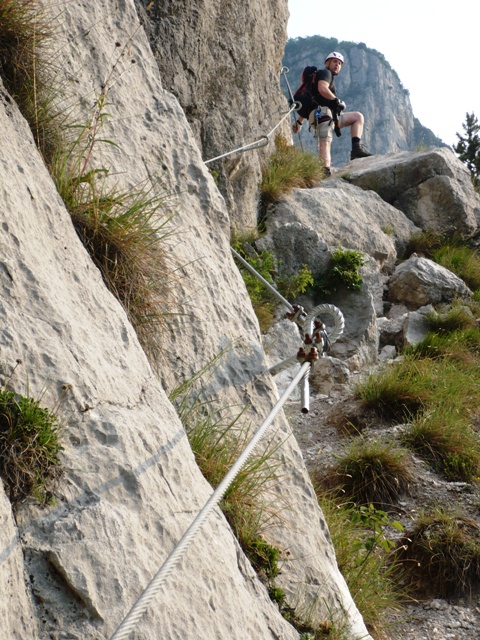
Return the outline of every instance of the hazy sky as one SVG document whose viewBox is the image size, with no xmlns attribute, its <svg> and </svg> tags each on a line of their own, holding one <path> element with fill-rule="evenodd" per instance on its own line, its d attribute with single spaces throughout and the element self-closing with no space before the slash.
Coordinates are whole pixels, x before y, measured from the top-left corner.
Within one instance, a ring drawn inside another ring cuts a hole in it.
<svg viewBox="0 0 480 640">
<path fill-rule="evenodd" d="M 466 113 L 474 113 L 480 121 L 480 2 L 476 0 L 449 1 L 443 0 L 344 0 L 338 3 L 315 0 L 288 0 L 290 15 L 287 31 L 290 38 L 317 35 L 336 38 L 340 41 L 362 42 L 383 54 L 398 75 L 404 87 L 409 90 L 413 112 L 423 125 L 429 128 L 449 146 L 457 142 L 456 132 L 462 133 Z M 337 82 L 338 92 L 341 98 L 341 73 Z M 354 111 L 355 105 L 346 105 Z M 311 61 L 319 67 L 319 61 Z"/>
</svg>

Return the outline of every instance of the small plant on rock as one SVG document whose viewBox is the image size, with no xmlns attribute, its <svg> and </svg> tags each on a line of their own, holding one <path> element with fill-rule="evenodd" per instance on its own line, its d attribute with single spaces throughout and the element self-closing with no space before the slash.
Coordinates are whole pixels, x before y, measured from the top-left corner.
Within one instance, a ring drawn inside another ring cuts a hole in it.
<svg viewBox="0 0 480 640">
<path fill-rule="evenodd" d="M 339 247 L 331 254 L 331 263 L 326 274 L 315 279 L 314 291 L 323 296 L 332 294 L 342 287 L 352 291 L 356 291 L 360 290 L 363 280 L 360 273 L 360 269 L 365 263 L 365 259 L 363 254 L 354 250 L 343 249 Z"/>
<path fill-rule="evenodd" d="M 61 448 L 59 437 L 59 423 L 56 415 L 47 409 L 40 407 L 39 401 L 15 393 L 5 389 L 0 389 L 0 474 L 11 502 L 14 507 L 32 495 L 45 505 L 52 497 L 55 485 L 62 473 L 59 456 Z"/>
</svg>

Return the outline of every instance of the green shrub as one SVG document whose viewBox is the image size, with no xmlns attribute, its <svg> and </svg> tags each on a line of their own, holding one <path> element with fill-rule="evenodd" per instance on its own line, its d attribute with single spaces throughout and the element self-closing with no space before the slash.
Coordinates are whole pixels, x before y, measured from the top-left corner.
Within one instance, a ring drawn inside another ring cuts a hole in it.
<svg viewBox="0 0 480 640">
<path fill-rule="evenodd" d="M 310 152 L 303 152 L 293 145 L 289 145 L 283 136 L 277 136 L 275 140 L 276 149 L 270 156 L 262 171 L 262 180 L 260 186 L 262 203 L 275 202 L 294 188 L 305 188 L 313 186 L 325 177 L 325 172 L 322 164 L 317 155 Z"/>
<path fill-rule="evenodd" d="M 329 269 L 326 274 L 315 279 L 314 289 L 317 294 L 322 295 L 330 295 L 342 287 L 352 291 L 356 291 L 360 289 L 363 282 L 360 272 L 360 268 L 366 263 L 363 254 L 357 251 L 338 248 L 331 254 Z"/>
<path fill-rule="evenodd" d="M 304 292 L 313 281 L 313 277 L 309 269 L 304 264 L 300 271 L 292 276 L 276 276 L 277 267 L 275 257 L 268 251 L 256 252 L 245 238 L 236 237 L 232 241 L 232 248 L 246 261 L 270 284 L 278 289 L 279 293 L 288 299 Z M 262 332 L 267 331 L 273 323 L 275 310 L 278 304 L 278 299 L 262 282 L 243 265 L 239 263 L 239 269 L 245 283 L 251 302 Z M 246 250 L 247 245 L 251 250 Z"/>
<path fill-rule="evenodd" d="M 0 392 L 0 474 L 13 507 L 29 497 L 34 497 L 44 504 L 51 500 L 56 482 L 62 474 L 59 455 L 62 448 L 59 439 L 59 424 L 56 415 L 47 409 L 41 408 L 37 400 L 19 395 L 2 388 Z"/>
<path fill-rule="evenodd" d="M 399 609 L 402 601 L 406 596 L 406 590 L 399 586 L 398 575 L 400 571 L 398 562 L 390 555 L 394 544 L 388 535 L 388 530 L 392 527 L 396 530 L 403 530 L 402 525 L 398 521 L 390 519 L 386 513 L 371 506 L 359 508 L 352 504 L 333 499 L 320 492 L 319 503 L 328 525 L 339 568 L 345 579 L 355 603 L 371 633 L 376 637 L 386 637 L 389 626 L 389 613 Z"/>
<path fill-rule="evenodd" d="M 339 459 L 332 469 L 328 470 L 327 478 L 328 486 L 334 488 L 359 505 L 372 505 L 379 508 L 389 508 L 398 501 L 401 496 L 409 492 L 409 487 L 413 479 L 405 451 L 394 446 L 390 443 L 385 443 L 360 437 L 353 440 Z"/>
<path fill-rule="evenodd" d="M 437 508 L 420 516 L 411 531 L 408 531 L 400 543 L 398 556 L 406 570 L 411 588 L 421 595 L 427 595 L 439 598 L 469 596 L 480 587 L 480 527 L 474 520 L 456 513 Z"/>
<path fill-rule="evenodd" d="M 301 293 L 304 293 L 310 286 L 314 285 L 314 279 L 312 273 L 305 263 L 298 273 L 291 276 L 280 276 L 275 280 L 279 291 L 287 300 L 291 300 Z"/>
<path fill-rule="evenodd" d="M 243 265 L 239 264 L 239 269 L 243 279 L 262 332 L 266 332 L 273 322 L 276 305 L 276 299 L 274 294 L 254 275 Z M 275 268 L 275 262 L 273 254 L 267 251 L 246 253 L 242 241 L 237 239 L 233 241 L 232 246 L 237 253 L 245 260 L 269 283 L 273 285 L 273 276 Z"/>
</svg>

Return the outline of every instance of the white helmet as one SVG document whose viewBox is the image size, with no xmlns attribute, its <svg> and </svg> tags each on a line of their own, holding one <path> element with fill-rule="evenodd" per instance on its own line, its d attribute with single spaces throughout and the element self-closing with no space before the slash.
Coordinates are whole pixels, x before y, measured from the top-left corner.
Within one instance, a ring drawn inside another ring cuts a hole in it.
<svg viewBox="0 0 480 640">
<path fill-rule="evenodd" d="M 336 59 L 340 61 L 343 65 L 344 61 L 344 58 L 342 54 L 336 51 L 334 51 L 329 54 L 328 55 L 325 60 L 325 65 L 329 59 Z"/>
</svg>

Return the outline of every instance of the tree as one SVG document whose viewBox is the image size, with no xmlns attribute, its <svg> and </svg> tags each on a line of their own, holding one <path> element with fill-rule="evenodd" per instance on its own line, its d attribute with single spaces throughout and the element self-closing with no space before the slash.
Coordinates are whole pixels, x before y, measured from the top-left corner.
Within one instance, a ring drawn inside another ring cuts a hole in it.
<svg viewBox="0 0 480 640">
<path fill-rule="evenodd" d="M 473 112 L 471 114 L 467 113 L 465 122 L 462 126 L 465 133 L 465 138 L 459 134 L 456 134 L 459 139 L 457 145 L 453 147 L 462 162 L 464 162 L 470 171 L 473 183 L 476 188 L 480 187 L 480 125 L 477 118 Z"/>
</svg>

